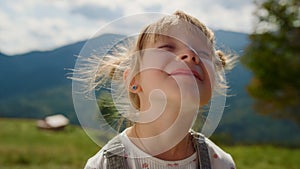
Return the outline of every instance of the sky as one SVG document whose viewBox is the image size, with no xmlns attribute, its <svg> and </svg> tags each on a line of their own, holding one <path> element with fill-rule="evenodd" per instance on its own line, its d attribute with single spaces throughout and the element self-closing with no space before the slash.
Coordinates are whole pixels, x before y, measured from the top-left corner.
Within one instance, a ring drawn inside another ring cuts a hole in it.
<svg viewBox="0 0 300 169">
<path fill-rule="evenodd" d="M 50 0 L 0 0 L 0 52 L 9 55 L 20 54 L 35 50 L 49 50 L 90 38 L 110 23 L 121 18 L 142 14 L 146 12 L 155 12 L 167 14 L 171 14 L 177 10 L 181 10 L 197 18 L 213 30 L 226 30 L 247 33 L 251 33 L 254 28 L 255 19 L 253 15 L 255 8 L 252 0 L 182 0 L 174 1 L 152 0 L 150 1 L 140 0 Z M 113 29 L 123 30 L 130 29 L 139 21 L 143 21 L 143 19 L 136 18 L 136 22 L 129 24 L 115 26 Z"/>
</svg>

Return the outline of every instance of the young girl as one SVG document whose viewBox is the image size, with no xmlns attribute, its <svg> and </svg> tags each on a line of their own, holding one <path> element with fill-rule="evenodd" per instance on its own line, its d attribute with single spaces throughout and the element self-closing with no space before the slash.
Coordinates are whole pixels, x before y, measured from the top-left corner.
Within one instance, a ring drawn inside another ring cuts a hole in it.
<svg viewBox="0 0 300 169">
<path fill-rule="evenodd" d="M 137 109 L 133 116 L 125 116 L 134 123 L 111 140 L 94 156 L 89 159 L 85 167 L 87 169 L 113 169 L 117 168 L 144 169 L 173 169 L 177 168 L 188 169 L 234 169 L 235 165 L 230 155 L 226 153 L 207 138 L 191 129 L 200 108 L 209 103 L 212 96 L 213 90 L 221 89 L 226 87 L 221 71 L 228 61 L 221 51 L 216 51 L 213 32 L 203 24 L 193 17 L 177 10 L 173 15 L 164 17 L 158 21 L 149 25 L 140 33 L 135 45 L 126 55 L 114 57 L 110 56 L 103 60 L 107 65 L 99 66 L 98 77 L 101 77 L 101 84 L 113 78 L 115 71 L 122 71 L 125 87 L 128 92 L 132 110 Z M 131 63 L 126 68 L 122 67 L 122 63 Z"/>
</svg>

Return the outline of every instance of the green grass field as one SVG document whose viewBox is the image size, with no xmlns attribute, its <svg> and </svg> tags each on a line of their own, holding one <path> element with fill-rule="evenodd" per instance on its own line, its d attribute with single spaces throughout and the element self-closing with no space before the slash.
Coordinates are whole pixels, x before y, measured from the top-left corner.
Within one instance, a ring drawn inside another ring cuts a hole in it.
<svg viewBox="0 0 300 169">
<path fill-rule="evenodd" d="M 31 120 L 0 119 L 0 169 L 35 169 L 39 168 L 48 169 L 79 169 L 83 168 L 88 158 L 96 153 L 100 148 L 93 142 L 89 138 L 79 126 L 69 126 L 63 131 L 57 132 L 40 130 L 36 128 L 35 121 Z M 235 160 L 238 169 L 300 169 L 300 149 L 292 149 L 269 146 L 235 146 L 231 147 L 227 146 L 220 146 L 231 154 Z"/>
<path fill-rule="evenodd" d="M 98 151 L 99 147 L 93 142 L 89 138 L 79 126 L 69 126 L 63 131 L 56 132 L 52 131 L 37 130 L 35 121 L 31 120 L 0 119 L 0 169 L 35 169 L 39 168 L 48 169 L 72 169 L 83 168 L 87 159 Z"/>
</svg>

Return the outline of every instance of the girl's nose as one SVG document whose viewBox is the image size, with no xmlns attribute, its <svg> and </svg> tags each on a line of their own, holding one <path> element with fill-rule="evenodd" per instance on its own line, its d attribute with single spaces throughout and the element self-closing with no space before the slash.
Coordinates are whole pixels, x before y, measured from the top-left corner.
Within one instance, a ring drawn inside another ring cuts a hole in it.
<svg viewBox="0 0 300 169">
<path fill-rule="evenodd" d="M 193 62 L 195 64 L 199 64 L 200 60 L 198 56 L 194 51 L 190 49 L 187 49 L 183 51 L 182 52 L 178 57 L 179 59 L 184 61 L 192 63 Z"/>
</svg>

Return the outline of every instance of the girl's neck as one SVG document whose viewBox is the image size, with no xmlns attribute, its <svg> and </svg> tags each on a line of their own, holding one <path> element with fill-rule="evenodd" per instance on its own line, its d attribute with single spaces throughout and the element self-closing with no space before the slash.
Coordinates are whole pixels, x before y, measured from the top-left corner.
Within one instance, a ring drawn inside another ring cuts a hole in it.
<svg viewBox="0 0 300 169">
<path fill-rule="evenodd" d="M 173 160 L 178 160 L 186 158 L 193 154 L 195 152 L 193 146 L 191 138 L 189 132 L 196 111 L 192 112 L 188 111 L 184 112 L 180 112 L 171 107 L 166 107 L 165 111 L 161 115 L 161 116 L 152 122 L 146 123 L 137 123 L 127 131 L 127 134 L 132 141 L 141 149 L 147 153 L 160 159 L 172 161 Z M 150 111 L 146 113 L 151 113 Z"/>
<path fill-rule="evenodd" d="M 142 137 L 152 137 L 158 135 L 167 130 L 177 135 L 180 134 L 177 132 L 181 131 L 184 132 L 184 136 L 180 138 L 182 138 L 187 134 L 189 130 L 198 111 L 198 107 L 189 106 L 188 108 L 182 108 L 180 107 L 180 103 L 170 103 L 166 104 L 164 108 L 153 108 L 154 107 L 162 107 L 162 105 L 157 106 L 157 104 L 153 102 L 152 103 L 152 109 L 147 106 L 143 107 L 143 105 L 141 105 L 141 110 L 143 110 L 139 113 L 144 114 L 142 113 L 153 115 L 158 117 L 151 117 L 152 121 L 149 121 L 145 123 L 141 122 L 142 123 L 136 123 L 136 125 L 142 132 Z M 163 112 L 157 112 L 157 110 L 161 111 Z"/>
<path fill-rule="evenodd" d="M 146 144 L 143 140 L 144 136 L 147 132 L 141 132 L 141 130 L 138 125 L 134 125 L 134 126 L 128 129 L 126 134 L 127 134 L 130 139 L 142 150 L 147 153 L 155 157 L 163 160 L 172 161 L 181 160 L 187 158 L 192 155 L 195 151 L 193 146 L 192 139 L 191 135 L 188 133 L 187 134 L 182 140 L 173 147 L 172 147 L 166 151 L 158 153 L 153 154 L 151 148 L 154 148 Z M 159 140 L 155 141 L 157 147 L 163 146 L 165 146 L 160 144 L 168 143 L 167 142 Z"/>
</svg>

